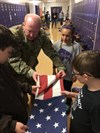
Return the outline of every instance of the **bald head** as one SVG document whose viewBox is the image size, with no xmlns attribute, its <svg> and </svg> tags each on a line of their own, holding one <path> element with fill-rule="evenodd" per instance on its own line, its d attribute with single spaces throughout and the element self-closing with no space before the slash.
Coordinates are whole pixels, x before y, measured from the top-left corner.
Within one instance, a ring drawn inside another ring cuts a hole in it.
<svg viewBox="0 0 100 133">
<path fill-rule="evenodd" d="M 38 15 L 30 13 L 26 15 L 24 19 L 25 24 L 26 23 L 30 23 L 30 22 L 40 27 L 41 25 L 41 19 Z"/>
<path fill-rule="evenodd" d="M 41 19 L 38 15 L 30 13 L 26 15 L 24 19 L 23 28 L 23 30 L 27 39 L 31 40 L 35 39 L 39 32 L 41 25 Z"/>
</svg>

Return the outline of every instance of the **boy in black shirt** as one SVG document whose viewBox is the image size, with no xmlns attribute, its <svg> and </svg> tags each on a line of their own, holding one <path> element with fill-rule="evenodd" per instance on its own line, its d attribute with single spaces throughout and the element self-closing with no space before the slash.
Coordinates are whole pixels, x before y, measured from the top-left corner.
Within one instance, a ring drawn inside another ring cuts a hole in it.
<svg viewBox="0 0 100 133">
<path fill-rule="evenodd" d="M 73 62 L 73 74 L 76 75 L 77 78 L 79 82 L 83 83 L 84 85 L 80 91 L 78 95 L 78 96 L 70 94 L 72 93 L 70 92 L 61 92 L 67 96 L 75 96 L 76 98 L 72 106 L 71 119 L 70 129 L 70 133 L 100 133 L 100 51 L 95 51 L 89 50 L 91 51 L 86 51 L 82 53 L 75 58 Z"/>
</svg>

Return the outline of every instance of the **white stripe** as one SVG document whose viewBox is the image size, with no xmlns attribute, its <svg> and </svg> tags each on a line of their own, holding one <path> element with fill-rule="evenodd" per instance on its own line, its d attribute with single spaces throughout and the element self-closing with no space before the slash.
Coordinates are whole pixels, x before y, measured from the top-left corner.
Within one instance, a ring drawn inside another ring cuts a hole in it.
<svg viewBox="0 0 100 133">
<path fill-rule="evenodd" d="M 53 87 L 52 90 L 53 92 L 52 97 L 59 96 L 61 95 L 61 88 L 60 81 L 59 79 Z"/>
<path fill-rule="evenodd" d="M 38 75 L 36 85 L 39 86 L 40 86 L 39 76 Z M 39 88 L 37 88 L 36 92 L 35 97 L 37 97 L 39 90 Z"/>
<path fill-rule="evenodd" d="M 35 99 L 38 99 L 43 100 L 44 94 L 45 93 L 42 93 L 39 95 L 38 96 L 39 88 L 37 88 L 35 96 Z M 38 75 L 38 80 L 36 84 L 38 85 L 36 86 L 40 86 L 40 79 Z"/>
<path fill-rule="evenodd" d="M 58 80 L 54 85 L 52 88 L 52 97 L 59 96 L 61 95 L 60 91 L 61 92 L 60 80 Z M 54 75 L 48 75 L 48 86 L 56 80 L 56 76 Z"/>
<path fill-rule="evenodd" d="M 55 79 L 56 81 L 56 76 L 54 75 L 48 75 L 47 77 L 48 83 L 48 88 L 53 82 L 54 84 Z"/>
<path fill-rule="evenodd" d="M 41 93 L 41 94 L 35 97 L 35 99 L 38 99 L 43 100 L 44 98 L 44 93 Z"/>
</svg>

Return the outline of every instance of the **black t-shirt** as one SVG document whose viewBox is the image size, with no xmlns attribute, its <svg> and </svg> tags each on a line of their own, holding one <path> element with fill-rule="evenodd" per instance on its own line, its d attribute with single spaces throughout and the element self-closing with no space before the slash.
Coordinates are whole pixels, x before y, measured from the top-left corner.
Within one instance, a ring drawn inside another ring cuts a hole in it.
<svg viewBox="0 0 100 133">
<path fill-rule="evenodd" d="M 87 86 L 85 85 L 84 85 L 75 101 L 72 107 L 71 116 L 71 122 L 70 129 L 70 133 L 100 133 L 100 91 L 95 91 L 93 92 L 88 90 Z"/>
</svg>

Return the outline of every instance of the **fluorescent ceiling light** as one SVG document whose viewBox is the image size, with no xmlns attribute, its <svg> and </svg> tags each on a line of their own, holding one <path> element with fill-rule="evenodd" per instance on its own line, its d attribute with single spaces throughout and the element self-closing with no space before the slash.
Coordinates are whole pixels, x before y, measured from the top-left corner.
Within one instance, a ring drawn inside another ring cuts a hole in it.
<svg viewBox="0 0 100 133">
<path fill-rule="evenodd" d="M 75 0 L 75 3 L 79 3 L 80 2 L 84 0 Z"/>
<path fill-rule="evenodd" d="M 12 0 L 7 0 L 7 2 L 12 3 L 18 4 L 22 1 L 18 0 L 14 0 L 16 1 Z"/>
<path fill-rule="evenodd" d="M 32 0 L 28 2 L 31 3 L 38 4 L 42 2 L 38 0 L 37 0 Z"/>
</svg>

